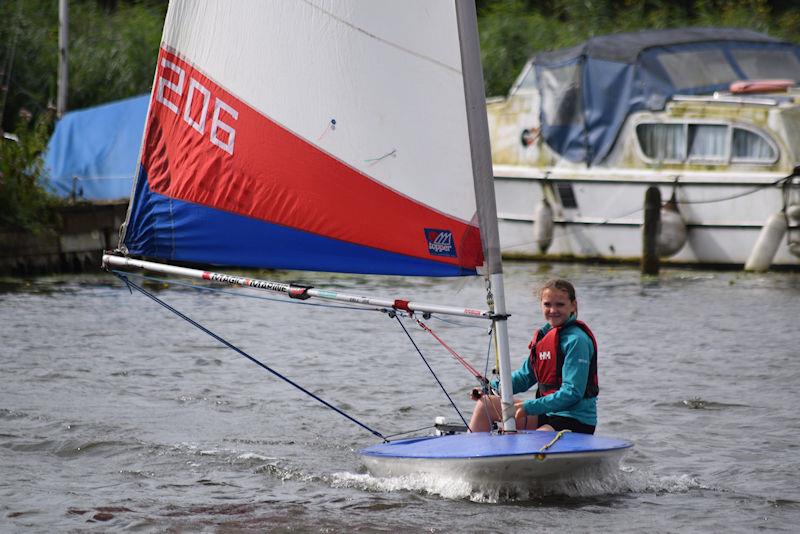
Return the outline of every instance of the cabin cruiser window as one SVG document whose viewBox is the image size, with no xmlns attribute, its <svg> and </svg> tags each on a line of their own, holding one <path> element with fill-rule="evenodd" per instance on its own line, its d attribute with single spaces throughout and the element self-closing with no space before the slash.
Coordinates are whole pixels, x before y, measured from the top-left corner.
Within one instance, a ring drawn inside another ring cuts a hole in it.
<svg viewBox="0 0 800 534">
<path fill-rule="evenodd" d="M 741 128 L 733 128 L 732 151 L 731 162 L 740 162 L 773 163 L 777 158 L 777 151 L 768 139 L 755 132 Z"/>
<path fill-rule="evenodd" d="M 771 164 L 777 160 L 777 148 L 769 138 L 762 134 L 749 129 L 721 124 L 696 123 L 692 124 L 676 123 L 641 123 L 636 126 L 637 138 L 643 155 L 649 160 L 668 163 L 697 162 L 720 163 L 752 163 Z"/>
<path fill-rule="evenodd" d="M 709 50 L 695 50 L 687 52 L 663 53 L 658 55 L 658 60 L 666 71 L 674 87 L 691 88 L 731 83 L 739 78 L 726 58 L 722 50 L 711 49 Z"/>
<path fill-rule="evenodd" d="M 683 124 L 646 123 L 637 125 L 636 131 L 642 151 L 647 158 L 658 161 L 668 161 L 679 162 L 685 160 L 686 146 L 686 130 Z"/>
<path fill-rule="evenodd" d="M 788 50 L 783 51 L 772 49 L 735 49 L 731 51 L 735 60 L 745 74 L 748 79 L 768 79 L 772 78 L 800 80 L 800 63 L 794 51 Z"/>
<path fill-rule="evenodd" d="M 690 124 L 688 127 L 688 158 L 691 160 L 715 161 L 724 160 L 727 154 L 727 147 L 728 143 L 727 134 L 728 128 L 724 125 L 696 124 Z"/>
<path fill-rule="evenodd" d="M 580 62 L 565 66 L 554 68 L 540 68 L 540 84 L 542 91 L 542 110 L 546 124 L 551 125 L 560 125 L 581 124 L 582 111 L 580 87 Z"/>
</svg>

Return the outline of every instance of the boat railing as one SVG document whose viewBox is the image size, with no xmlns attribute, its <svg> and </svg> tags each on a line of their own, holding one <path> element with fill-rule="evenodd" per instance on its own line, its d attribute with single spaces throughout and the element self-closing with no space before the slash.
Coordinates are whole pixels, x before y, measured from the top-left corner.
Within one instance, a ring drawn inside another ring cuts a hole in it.
<svg viewBox="0 0 800 534">
<path fill-rule="evenodd" d="M 674 95 L 670 100 L 678 102 L 720 103 L 727 104 L 742 104 L 766 106 L 776 106 L 783 103 L 790 103 L 794 100 L 789 96 L 773 97 L 768 97 L 760 96 L 756 97 L 748 96 L 737 96 L 727 93 L 715 92 L 711 95 Z"/>
</svg>

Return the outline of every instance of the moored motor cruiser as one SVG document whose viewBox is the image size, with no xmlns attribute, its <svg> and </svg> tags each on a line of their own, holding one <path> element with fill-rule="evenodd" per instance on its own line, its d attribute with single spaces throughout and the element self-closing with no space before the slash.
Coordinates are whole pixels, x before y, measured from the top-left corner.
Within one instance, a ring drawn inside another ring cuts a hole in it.
<svg viewBox="0 0 800 534">
<path fill-rule="evenodd" d="M 800 202 L 800 183 L 794 175 L 800 155 L 800 46 L 756 32 L 729 28 L 684 28 L 599 36 L 571 48 L 539 53 L 527 63 L 506 97 L 490 99 L 487 103 L 502 252 L 511 258 L 639 261 L 642 251 L 640 233 L 645 192 L 651 185 L 659 188 L 663 198 L 674 192 L 673 204 L 663 210 L 660 252 L 667 264 L 743 266 L 754 252 L 760 232 L 773 214 Z M 782 239 L 764 267 L 800 267 L 800 218 L 787 217 L 788 247 Z M 552 235 L 543 240 L 537 227 L 544 198 L 551 205 L 553 221 Z"/>
</svg>

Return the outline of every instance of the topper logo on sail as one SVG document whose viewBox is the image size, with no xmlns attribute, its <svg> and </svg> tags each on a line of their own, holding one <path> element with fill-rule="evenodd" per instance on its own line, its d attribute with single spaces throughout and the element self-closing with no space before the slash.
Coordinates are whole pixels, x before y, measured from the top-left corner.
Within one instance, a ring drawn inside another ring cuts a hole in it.
<svg viewBox="0 0 800 534">
<path fill-rule="evenodd" d="M 447 230 L 431 229 L 425 229 L 425 234 L 428 246 L 428 250 L 431 255 L 440 256 L 456 257 L 456 252 L 452 232 Z"/>
<path fill-rule="evenodd" d="M 160 64 L 162 70 L 157 81 L 156 101 L 160 103 L 175 114 L 180 115 L 179 107 L 183 104 L 182 120 L 203 136 L 205 133 L 209 106 L 211 99 L 211 91 L 194 78 L 190 76 L 185 102 L 180 102 L 184 95 L 186 72 L 183 68 L 163 57 Z M 234 121 L 238 119 L 238 112 L 219 98 L 215 96 L 210 129 L 209 140 L 213 144 L 233 156 L 236 130 L 230 125 L 222 121 L 220 116 L 222 110 L 232 117 Z M 165 89 L 177 96 L 171 99 L 165 96 Z M 226 132 L 227 140 L 221 139 L 218 135 L 219 131 Z M 199 97 L 203 100 L 198 104 L 193 104 L 194 99 Z M 165 71 L 171 71 L 174 75 L 167 79 Z"/>
</svg>

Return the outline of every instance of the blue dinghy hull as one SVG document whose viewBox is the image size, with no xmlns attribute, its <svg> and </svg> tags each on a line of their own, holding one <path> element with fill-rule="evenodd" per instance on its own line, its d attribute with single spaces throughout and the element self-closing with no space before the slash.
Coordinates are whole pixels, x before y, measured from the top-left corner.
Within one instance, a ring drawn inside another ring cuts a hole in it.
<svg viewBox="0 0 800 534">
<path fill-rule="evenodd" d="M 471 433 L 408 439 L 375 445 L 359 451 L 363 462 L 372 475 L 382 477 L 395 477 L 414 474 L 426 474 L 464 480 L 474 484 L 531 484 L 568 478 L 596 477 L 617 468 L 620 460 L 633 444 L 624 440 L 574 433 L 565 433 L 548 448 L 544 449 L 556 436 L 556 432 L 525 431 L 514 434 Z"/>
</svg>

